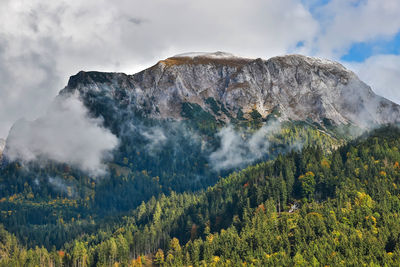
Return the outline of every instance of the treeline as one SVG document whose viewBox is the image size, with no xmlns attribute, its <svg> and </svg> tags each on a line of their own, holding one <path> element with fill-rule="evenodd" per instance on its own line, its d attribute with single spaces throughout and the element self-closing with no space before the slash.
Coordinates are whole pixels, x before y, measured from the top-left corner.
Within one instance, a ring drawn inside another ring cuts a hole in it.
<svg viewBox="0 0 400 267">
<path fill-rule="evenodd" d="M 307 147 L 301 151 L 278 156 L 274 161 L 264 162 L 235 173 L 221 180 L 214 186 L 202 192 L 164 195 L 141 204 L 130 214 L 112 226 L 104 227 L 92 234 L 86 234 L 66 244 L 61 250 L 32 249 L 27 251 L 19 246 L 13 236 L 5 239 L 14 241 L 2 243 L 2 264 L 8 266 L 29 264 L 27 255 L 31 255 L 30 261 L 48 259 L 44 265 L 61 264 L 72 266 L 111 266 L 116 263 L 125 266 L 144 263 L 171 266 L 191 265 L 196 266 L 235 266 L 244 264 L 256 266 L 280 266 L 295 265 L 299 266 L 322 265 L 336 266 L 349 265 L 384 265 L 395 266 L 400 264 L 400 130 L 390 127 L 378 130 L 327 155 L 320 147 Z"/>
</svg>

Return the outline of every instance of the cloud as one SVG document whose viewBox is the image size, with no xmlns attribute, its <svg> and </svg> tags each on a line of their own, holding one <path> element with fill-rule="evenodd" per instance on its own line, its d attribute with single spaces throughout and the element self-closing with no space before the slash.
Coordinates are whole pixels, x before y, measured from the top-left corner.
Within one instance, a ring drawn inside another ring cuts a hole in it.
<svg viewBox="0 0 400 267">
<path fill-rule="evenodd" d="M 396 0 L 332 0 L 326 4 L 314 9 L 313 14 L 319 21 L 320 26 L 320 31 L 316 36 L 316 41 L 313 46 L 313 50 L 319 55 L 337 59 L 346 54 L 353 43 L 372 41 L 378 39 L 388 39 L 394 36 L 400 29 L 400 1 Z"/>
<path fill-rule="evenodd" d="M 5 140 L 4 139 L 0 139 L 0 159 L 1 161 L 3 151 L 5 146 Z"/>
<path fill-rule="evenodd" d="M 147 128 L 142 127 L 144 128 L 141 130 L 141 135 L 144 136 L 147 141 L 147 143 L 146 147 L 150 154 L 154 155 L 156 151 L 157 151 L 161 150 L 164 145 L 166 144 L 167 140 L 167 138 L 162 128 L 155 126 L 157 127 Z"/>
<path fill-rule="evenodd" d="M 119 0 L 115 1 L 95 0 L 80 1 L 76 0 L 63 0 L 59 1 L 41 0 L 5 0 L 0 2 L 0 94 L 0 137 L 5 137 L 11 125 L 22 116 L 32 120 L 43 113 L 59 90 L 66 84 L 68 77 L 82 70 L 137 72 L 163 58 L 184 52 L 197 51 L 217 51 L 221 50 L 251 57 L 268 57 L 285 53 L 299 42 L 310 43 L 318 27 L 317 23 L 303 6 L 299 0 L 268 1 L 254 0 L 250 6 L 246 1 L 238 0 L 214 1 L 210 0 L 198 1 L 173 0 L 159 1 Z"/>
<path fill-rule="evenodd" d="M 318 21 L 320 26 L 319 31 L 315 36 L 315 40 L 312 45 L 304 48 L 305 53 L 310 53 L 313 55 L 339 60 L 344 56 L 350 60 L 354 60 L 358 57 L 367 57 L 366 52 L 373 55 L 364 62 L 358 63 L 342 61 L 342 63 L 357 73 L 361 79 L 371 86 L 376 93 L 385 97 L 397 103 L 400 103 L 399 90 L 398 91 L 400 66 L 399 63 L 399 56 L 395 55 L 379 55 L 380 51 L 385 51 L 387 45 L 396 45 L 397 41 L 392 39 L 400 32 L 400 1 L 396 0 L 383 0 L 379 1 L 371 0 L 332 0 L 328 1 L 312 0 L 302 0 L 311 11 L 313 15 Z M 351 51 L 352 47 L 357 44 L 368 49 L 360 55 L 355 55 L 356 51 Z"/>
<path fill-rule="evenodd" d="M 348 63 L 349 67 L 357 73 L 361 79 L 371 86 L 376 93 L 385 97 L 393 101 L 393 102 L 400 103 L 400 55 L 377 55 L 371 57 L 362 63 Z"/>
<path fill-rule="evenodd" d="M 270 143 L 268 139 L 270 137 L 280 129 L 280 125 L 278 122 L 274 122 L 268 125 L 264 125 L 255 132 L 247 136 L 243 133 L 236 130 L 230 125 L 221 129 L 217 134 L 221 141 L 220 148 L 210 154 L 209 160 L 214 170 L 224 170 L 242 167 L 251 163 L 267 154 Z"/>
<path fill-rule="evenodd" d="M 44 113 L 47 107 L 60 89 L 66 84 L 68 77 L 82 70 L 115 71 L 133 73 L 141 70 L 168 56 L 191 51 L 225 51 L 244 56 L 268 58 L 272 56 L 294 52 L 329 57 L 338 59 L 347 52 L 353 43 L 383 38 L 389 38 L 400 30 L 400 2 L 396 0 L 367 1 L 343 0 L 287 0 L 273 1 L 255 0 L 250 3 L 241 0 L 201 1 L 170 0 L 160 1 L 118 0 L 114 1 L 98 0 L 62 0 L 58 1 L 44 0 L 2 0 L 0 6 L 0 136 L 5 138 L 10 127 L 18 118 L 25 117 L 31 120 Z"/>
<path fill-rule="evenodd" d="M 51 160 L 62 163 L 66 163 L 79 168 L 96 176 L 105 174 L 106 170 L 103 160 L 110 156 L 110 152 L 118 145 L 118 139 L 107 129 L 103 128 L 101 118 L 93 118 L 89 116 L 86 109 L 77 96 L 72 95 L 68 97 L 58 97 L 51 105 L 46 114 L 33 121 L 19 120 L 12 128 L 7 139 L 6 147 L 4 153 L 9 160 L 20 160 L 24 162 L 28 162 L 38 160 Z"/>
<path fill-rule="evenodd" d="M 55 190 L 70 197 L 74 197 L 76 196 L 76 192 L 74 187 L 65 183 L 65 180 L 58 177 L 52 178 L 54 177 L 49 177 L 48 180 L 48 182 L 52 185 Z"/>
<path fill-rule="evenodd" d="M 145 22 L 146 22 L 146 20 L 138 18 L 131 17 L 133 18 L 129 18 L 128 21 L 134 24 L 139 26 L 140 25 Z"/>
</svg>

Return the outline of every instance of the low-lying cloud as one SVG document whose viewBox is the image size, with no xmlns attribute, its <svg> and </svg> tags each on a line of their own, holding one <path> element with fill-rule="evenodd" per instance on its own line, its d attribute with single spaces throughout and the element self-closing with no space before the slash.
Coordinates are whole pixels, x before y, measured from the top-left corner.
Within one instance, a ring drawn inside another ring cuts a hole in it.
<svg viewBox="0 0 400 267">
<path fill-rule="evenodd" d="M 111 157 L 111 151 L 118 146 L 118 138 L 107 129 L 103 127 L 103 120 L 100 118 L 94 118 L 89 115 L 86 108 L 76 95 L 64 97 L 58 97 L 51 105 L 46 114 L 33 121 L 28 121 L 23 119 L 16 122 L 10 131 L 4 153 L 9 160 L 19 160 L 23 162 L 29 162 L 39 160 L 50 160 L 71 165 L 96 176 L 105 174 L 106 170 L 105 160 Z"/>
<path fill-rule="evenodd" d="M 153 152 L 157 151 L 163 147 L 167 141 L 167 138 L 162 128 L 160 127 L 152 127 L 154 128 L 147 129 L 143 129 L 141 133 L 145 138 L 148 142 L 146 146 L 147 146 L 147 148 L 150 153 L 155 153 Z"/>
<path fill-rule="evenodd" d="M 246 137 L 244 133 L 236 130 L 230 125 L 220 130 L 217 134 L 221 141 L 221 145 L 219 149 L 211 153 L 209 159 L 212 166 L 216 171 L 231 169 L 244 166 L 253 162 L 258 159 L 262 158 L 267 153 L 270 146 L 269 137 L 280 129 L 280 125 L 277 121 L 267 125 L 263 125 L 260 129 Z"/>
<path fill-rule="evenodd" d="M 379 55 L 368 58 L 364 63 L 351 63 L 347 65 L 357 73 L 361 79 L 371 86 L 376 93 L 387 98 L 396 103 L 400 103 L 400 55 Z"/>
<path fill-rule="evenodd" d="M 49 184 L 51 184 L 55 190 L 70 197 L 74 197 L 76 196 L 76 192 L 74 187 L 66 184 L 64 180 L 58 177 L 49 177 L 48 180 Z"/>
</svg>

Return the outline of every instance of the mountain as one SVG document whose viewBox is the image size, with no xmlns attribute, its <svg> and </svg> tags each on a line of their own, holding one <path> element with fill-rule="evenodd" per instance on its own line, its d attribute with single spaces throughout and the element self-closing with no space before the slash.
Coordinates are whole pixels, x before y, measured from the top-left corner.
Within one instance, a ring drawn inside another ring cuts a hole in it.
<svg viewBox="0 0 400 267">
<path fill-rule="evenodd" d="M 121 239 L 118 244 L 124 247 L 125 258 L 151 252 L 160 247 L 165 249 L 171 237 L 176 236 L 183 242 L 189 241 L 188 234 L 194 232 L 193 237 L 206 237 L 208 224 L 211 231 L 218 231 L 232 226 L 232 212 L 244 217 L 242 208 L 249 197 L 251 211 L 272 195 L 283 197 L 277 202 L 280 209 L 288 212 L 288 204 L 312 202 L 310 208 L 329 197 L 342 200 L 338 185 L 362 186 L 357 179 L 367 177 L 370 170 L 374 177 L 382 177 L 381 170 L 391 175 L 391 166 L 396 164 L 397 149 L 382 155 L 380 146 L 373 144 L 359 151 L 362 165 L 354 154 L 355 170 L 353 164 L 344 174 L 342 164 L 351 149 L 355 136 L 368 129 L 383 124 L 399 122 L 399 106 L 377 95 L 351 72 L 335 62 L 296 55 L 272 58 L 268 60 L 243 58 L 224 53 L 189 53 L 168 58 L 141 72 L 131 75 L 121 73 L 81 72 L 71 77 L 46 114 L 34 121 L 21 120 L 13 126 L 7 139 L 0 170 L 0 223 L 4 225 L 5 233 L 0 226 L 0 235 L 14 235 L 24 246 L 62 249 L 68 251 L 69 260 L 112 235 Z M 99 256 L 114 250 L 114 242 L 111 238 L 98 255 L 91 252 L 91 262 L 100 261 Z M 230 187 L 222 178 L 247 168 Z M 240 191 L 250 185 L 243 184 L 245 178 L 256 180 L 245 195 Z M 160 229 L 160 208 L 171 211 L 162 216 L 166 228 Z M 305 189 L 315 193 L 315 198 L 301 191 L 303 181 L 310 182 Z M 313 180 L 305 174 L 309 171 L 318 171 L 318 177 Z M 99 165 L 102 169 L 101 175 L 88 171 Z M 221 192 L 228 192 L 223 200 L 213 201 Z M 390 145 L 380 144 L 385 149 L 390 149 L 398 143 L 391 141 Z M 272 183 L 259 182 L 269 175 Z M 157 199 L 167 200 L 159 208 Z M 385 136 L 378 135 L 377 139 L 385 143 Z M 91 236 L 84 242 L 78 241 L 83 237 Z M 347 181 L 348 176 L 354 178 L 354 183 Z M 111 233 L 114 228 L 120 228 L 119 232 Z M 374 181 L 367 181 L 369 186 L 374 186 Z M 240 193 L 230 196 L 232 190 Z M 285 154 L 290 160 L 282 161 Z M 113 255 L 103 261 L 115 259 Z M 125 242 L 119 233 L 124 233 Z M 387 192 L 381 188 L 377 192 Z"/>
<path fill-rule="evenodd" d="M 124 103 L 151 118 L 168 118 L 181 119 L 187 102 L 198 106 L 210 113 L 218 120 L 227 123 L 242 116 L 249 118 L 252 111 L 256 111 L 264 118 L 272 114 L 278 115 L 281 121 L 291 120 L 304 121 L 308 120 L 324 126 L 346 124 L 351 124 L 362 128 L 400 121 L 400 106 L 377 95 L 352 72 L 336 62 L 298 55 L 275 57 L 267 60 L 242 58 L 223 52 L 214 53 L 191 53 L 179 55 L 160 61 L 155 65 L 134 75 L 119 73 L 81 72 L 71 77 L 66 88 L 61 91 L 61 95 L 75 92 L 79 92 L 83 98 L 91 102 L 95 101 L 93 95 L 101 95 L 116 103 Z"/>
</svg>

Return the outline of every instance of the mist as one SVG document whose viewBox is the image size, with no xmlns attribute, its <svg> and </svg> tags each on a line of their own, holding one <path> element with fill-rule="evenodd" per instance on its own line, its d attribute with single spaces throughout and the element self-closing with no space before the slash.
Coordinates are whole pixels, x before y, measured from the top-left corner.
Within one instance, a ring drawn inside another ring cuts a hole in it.
<svg viewBox="0 0 400 267">
<path fill-rule="evenodd" d="M 141 133 L 142 135 L 147 141 L 148 142 L 146 146 L 148 151 L 150 152 L 150 154 L 154 155 L 156 151 L 159 151 L 164 146 L 167 141 L 167 138 L 162 128 L 160 127 L 154 127 L 152 128 L 143 130 Z"/>
<path fill-rule="evenodd" d="M 34 161 L 45 161 L 49 160 L 61 163 L 65 163 L 78 168 L 94 176 L 99 176 L 103 175 L 107 172 L 107 168 L 103 161 L 112 159 L 111 151 L 118 146 L 118 138 L 107 129 L 103 127 L 103 119 L 90 117 L 86 108 L 76 95 L 70 95 L 68 96 L 58 96 L 44 115 L 33 121 L 28 121 L 24 119 L 17 121 L 10 130 L 6 143 L 4 154 L 7 159 L 13 161 L 18 160 L 24 163 Z"/>
<path fill-rule="evenodd" d="M 76 196 L 76 192 L 73 186 L 67 185 L 63 179 L 58 177 L 49 177 L 48 180 L 49 184 L 51 184 L 55 190 L 71 198 Z"/>
<path fill-rule="evenodd" d="M 214 170 L 226 170 L 245 166 L 263 157 L 267 153 L 270 146 L 269 137 L 280 130 L 281 126 L 279 122 L 273 122 L 269 124 L 265 124 L 259 129 L 253 133 L 246 136 L 245 133 L 234 129 L 233 125 L 229 125 L 223 128 L 216 134 L 218 138 L 219 136 L 221 145 L 218 149 L 210 154 L 209 159 L 211 165 Z"/>
<path fill-rule="evenodd" d="M 4 139 L 0 139 L 0 154 L 1 154 L 5 146 L 5 140 Z"/>
</svg>

